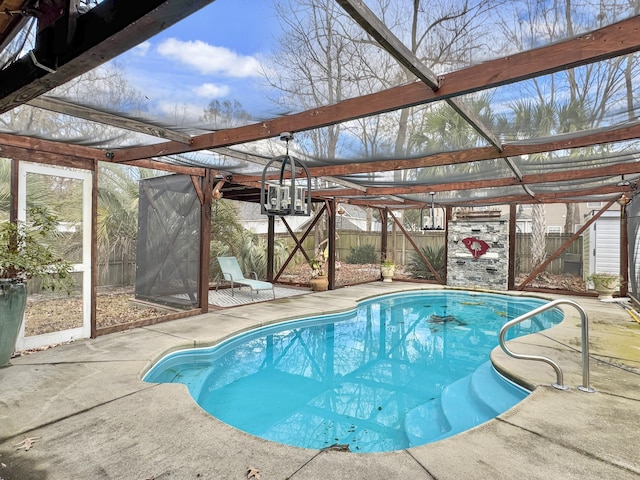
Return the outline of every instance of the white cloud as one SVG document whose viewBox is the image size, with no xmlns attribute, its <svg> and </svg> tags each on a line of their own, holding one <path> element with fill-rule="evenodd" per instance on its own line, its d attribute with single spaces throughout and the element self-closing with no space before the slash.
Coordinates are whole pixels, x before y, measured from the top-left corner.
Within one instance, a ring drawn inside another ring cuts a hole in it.
<svg viewBox="0 0 640 480">
<path fill-rule="evenodd" d="M 218 85 L 210 83 L 206 83 L 192 89 L 197 96 L 209 98 L 217 98 L 224 97 L 228 95 L 230 91 L 230 87 L 223 85 Z"/>
<path fill-rule="evenodd" d="M 151 42 L 147 41 L 146 41 L 142 43 L 133 48 L 132 53 L 133 51 L 134 55 L 144 57 L 147 53 L 151 47 Z"/>
<path fill-rule="evenodd" d="M 161 55 L 189 66 L 204 74 L 219 74 L 234 77 L 247 77 L 259 75 L 259 61 L 254 57 L 240 55 L 226 48 L 214 46 L 198 40 L 194 41 L 183 41 L 173 38 L 169 38 L 161 43 L 158 47 L 158 51 Z"/>
</svg>

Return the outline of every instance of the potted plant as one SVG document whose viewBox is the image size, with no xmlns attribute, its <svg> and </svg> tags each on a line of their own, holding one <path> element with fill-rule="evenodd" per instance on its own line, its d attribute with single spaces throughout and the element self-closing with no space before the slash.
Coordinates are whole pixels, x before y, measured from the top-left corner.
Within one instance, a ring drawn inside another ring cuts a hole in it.
<svg viewBox="0 0 640 480">
<path fill-rule="evenodd" d="M 55 255 L 50 245 L 47 244 L 47 237 L 56 230 L 57 220 L 42 208 L 31 208 L 29 212 L 30 223 L 20 222 L 15 223 L 6 221 L 0 224 L 0 367 L 7 365 L 13 353 L 24 315 L 26 303 L 26 281 L 34 277 L 42 278 L 42 287 L 52 289 L 63 287 L 70 288 L 73 283 L 70 273 L 72 268 L 70 263 L 61 259 Z"/>
<path fill-rule="evenodd" d="M 386 259 L 381 262 L 381 274 L 383 278 L 383 282 L 392 282 L 392 279 L 395 273 L 395 265 L 393 261 Z"/>
<path fill-rule="evenodd" d="M 310 280 L 310 286 L 313 291 L 324 291 L 328 290 L 328 278 L 326 274 L 326 261 L 323 259 L 314 259 L 310 261 L 310 265 L 312 270 L 312 277 Z"/>
<path fill-rule="evenodd" d="M 598 292 L 600 301 L 601 300 L 613 299 L 613 294 L 617 289 L 619 285 L 620 277 L 618 274 L 610 273 L 604 272 L 606 273 L 597 273 L 591 274 L 587 279 L 592 282 L 594 289 Z"/>
</svg>

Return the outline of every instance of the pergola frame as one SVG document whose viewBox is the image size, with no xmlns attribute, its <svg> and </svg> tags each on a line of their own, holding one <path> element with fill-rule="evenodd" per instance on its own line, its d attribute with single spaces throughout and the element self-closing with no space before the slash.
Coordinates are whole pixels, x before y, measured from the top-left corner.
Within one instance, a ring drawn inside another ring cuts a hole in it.
<svg viewBox="0 0 640 480">
<path fill-rule="evenodd" d="M 233 154 L 227 147 L 274 137 L 283 132 L 300 132 L 414 106 L 444 100 L 489 142 L 489 146 L 433 154 L 416 158 L 403 158 L 309 167 L 310 176 L 334 179 L 340 175 L 395 171 L 401 169 L 439 166 L 502 159 L 512 172 L 509 176 L 473 181 L 442 182 L 428 185 L 398 185 L 375 187 L 351 184 L 339 189 L 313 190 L 312 195 L 315 202 L 324 202 L 329 221 L 329 260 L 335 259 L 335 205 L 340 202 L 381 209 L 384 233 L 387 229 L 387 213 L 404 230 L 392 212 L 391 208 L 420 208 L 424 203 L 397 196 L 505 186 L 521 186 L 523 193 L 492 199 L 492 204 L 511 204 L 510 232 L 515 232 L 515 203 L 572 203 L 576 197 L 607 196 L 610 200 L 597 217 L 622 195 L 633 197 L 636 193 L 635 184 L 568 189 L 532 195 L 528 186 L 574 180 L 588 180 L 640 174 L 640 163 L 619 163 L 606 166 L 524 175 L 517 171 L 510 157 L 640 139 L 640 121 L 632 122 L 613 128 L 591 130 L 541 141 L 501 144 L 482 123 L 456 99 L 460 96 L 640 51 L 640 15 L 566 41 L 490 61 L 437 76 L 418 60 L 359 0 L 336 0 L 367 32 L 401 64 L 415 74 L 420 81 L 282 117 L 195 136 L 189 136 L 152 123 L 99 112 L 85 106 L 39 96 L 112 58 L 211 2 L 204 0 L 185 4 L 160 0 L 141 0 L 125 7 L 115 0 L 106 0 L 86 14 L 78 16 L 72 7 L 40 31 L 38 46 L 33 52 L 37 62 L 27 55 L 0 73 L 0 113 L 24 104 L 155 136 L 166 141 L 151 145 L 114 149 L 102 149 L 0 132 L 1 155 L 13 159 L 12 170 L 17 172 L 17 162 L 24 161 L 85 169 L 93 172 L 93 195 L 92 256 L 93 272 L 97 271 L 96 236 L 97 185 L 98 161 L 113 162 L 191 176 L 200 201 L 202 226 L 201 251 L 200 309 L 196 313 L 207 312 L 208 266 L 212 199 L 214 190 L 231 199 L 254 201 L 259 197 L 260 180 L 257 176 L 232 174 L 216 168 L 176 165 L 165 160 L 165 156 L 209 149 L 227 155 Z M 273 270 L 273 219 L 269 219 L 268 279 L 278 279 Z M 486 200 L 440 202 L 450 219 L 452 206 L 486 205 Z M 92 297 L 92 336 L 112 330 L 98 331 L 95 327 L 96 278 L 94 273 Z M 627 276 L 626 235 L 623 236 L 621 274 Z M 5 45 L 16 25 L 0 31 L 0 42 Z M 85 32 L 82 42 L 72 40 L 75 29 Z M 330 260 L 330 288 L 335 287 L 335 271 Z M 16 195 L 12 195 L 11 220 L 16 218 Z M 541 266 L 517 289 L 521 289 L 545 267 Z M 15 172 L 12 176 L 12 193 L 17 189 Z M 382 236 L 382 253 L 386 253 L 386 236 Z M 60 41 L 60 32 L 66 33 L 67 42 Z M 569 242 L 551 256 L 556 258 Z M 508 285 L 516 287 L 511 277 Z"/>
</svg>

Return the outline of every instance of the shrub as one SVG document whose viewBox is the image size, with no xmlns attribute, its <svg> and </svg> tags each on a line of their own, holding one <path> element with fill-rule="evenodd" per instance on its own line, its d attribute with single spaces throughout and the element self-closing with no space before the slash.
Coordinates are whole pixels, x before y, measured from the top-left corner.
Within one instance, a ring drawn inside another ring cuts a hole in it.
<svg viewBox="0 0 640 480">
<path fill-rule="evenodd" d="M 369 244 L 365 244 L 358 247 L 351 247 L 350 252 L 345 261 L 350 264 L 371 264 L 378 263 L 378 256 L 373 245 Z"/>
<path fill-rule="evenodd" d="M 437 248 L 433 248 L 428 246 L 421 248 L 422 253 L 443 280 L 445 272 L 445 264 L 446 260 L 445 255 L 445 250 L 444 246 Z M 423 279 L 434 280 L 435 278 L 432 272 L 425 264 L 417 253 L 413 253 L 406 267 L 406 271 L 414 278 Z"/>
</svg>

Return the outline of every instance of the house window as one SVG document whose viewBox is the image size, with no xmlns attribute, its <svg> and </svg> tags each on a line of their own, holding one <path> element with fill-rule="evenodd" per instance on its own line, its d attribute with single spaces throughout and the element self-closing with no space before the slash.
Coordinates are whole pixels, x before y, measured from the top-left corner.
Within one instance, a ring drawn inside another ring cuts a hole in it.
<svg viewBox="0 0 640 480">
<path fill-rule="evenodd" d="M 558 226 L 548 226 L 547 231 L 548 234 L 561 234 L 562 232 L 562 227 Z"/>
</svg>

